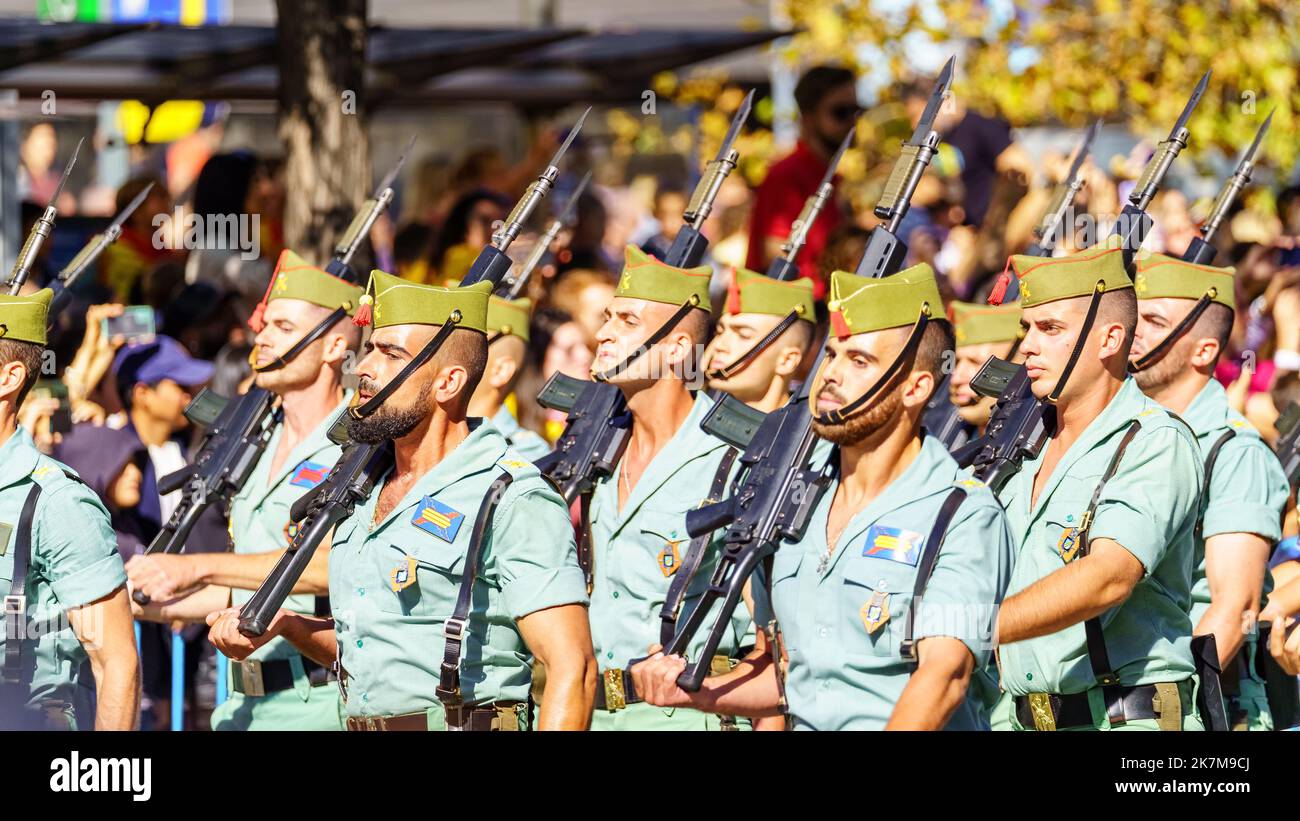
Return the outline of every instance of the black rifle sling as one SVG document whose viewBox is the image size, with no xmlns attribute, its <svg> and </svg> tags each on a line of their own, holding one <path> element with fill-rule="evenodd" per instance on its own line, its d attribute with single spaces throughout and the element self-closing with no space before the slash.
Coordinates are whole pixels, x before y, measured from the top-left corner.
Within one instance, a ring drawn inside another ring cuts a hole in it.
<svg viewBox="0 0 1300 821">
<path fill-rule="evenodd" d="M 1089 533 L 1093 518 L 1104 486 L 1116 473 L 1122 457 L 1128 446 L 1141 428 L 1141 423 L 1134 418 L 1130 423 L 1106 470 L 1096 486 L 1088 508 L 1084 515 L 1078 535 L 1080 558 L 1089 554 Z M 1098 684 L 1104 686 L 1118 684 L 1118 676 L 1113 669 L 1106 650 L 1103 631 L 1099 616 L 1084 621 L 1087 648 L 1091 666 Z"/>
<path fill-rule="evenodd" d="M 1055 403 L 1063 390 L 1073 369 L 1079 358 L 1098 311 L 1101 298 L 1104 292 L 1104 282 L 1099 280 L 1096 285 L 1092 294 L 1085 318 L 1071 351 L 1070 357 L 1058 381 L 1046 399 L 1050 403 Z"/>
<path fill-rule="evenodd" d="M 1206 458 L 1204 469 L 1204 482 L 1201 496 L 1203 504 L 1208 500 L 1211 487 L 1211 481 L 1215 464 L 1221 449 L 1228 441 L 1235 437 L 1236 433 L 1234 430 L 1228 430 L 1218 439 L 1213 444 Z M 1195 529 L 1195 536 L 1199 541 L 1203 538 L 1204 507 L 1197 518 Z"/>
<path fill-rule="evenodd" d="M 1215 289 L 1211 289 L 1206 294 L 1202 295 L 1186 316 L 1153 348 L 1135 362 L 1130 362 L 1127 369 L 1131 373 L 1137 373 L 1145 370 L 1160 360 L 1172 347 L 1175 342 L 1187 332 L 1211 303 L 1216 293 Z"/>
<path fill-rule="evenodd" d="M 590 511 L 594 489 L 579 494 L 579 524 L 576 541 L 576 548 L 578 563 L 584 575 L 589 596 L 593 588 L 594 574 Z"/>
<path fill-rule="evenodd" d="M 770 346 L 787 330 L 795 324 L 801 317 L 800 311 L 792 310 L 767 334 L 748 350 L 729 365 L 711 371 L 706 375 L 711 379 L 727 379 L 738 373 L 748 366 L 759 355 Z"/>
<path fill-rule="evenodd" d="M 10 589 L 4 599 L 3 616 L 6 639 L 3 661 L 0 665 L 0 684 L 15 685 L 20 684 L 22 648 L 30 632 L 27 619 L 26 586 L 33 550 L 35 513 L 42 489 L 40 484 L 34 482 L 22 508 L 15 536 L 12 579 Z M 85 485 L 84 481 L 74 473 L 64 469 L 65 478 Z"/>
<path fill-rule="evenodd" d="M 692 310 L 698 307 L 699 298 L 692 294 L 666 322 L 657 329 L 634 351 L 630 355 L 610 369 L 598 374 L 593 374 L 593 380 L 600 382 L 605 382 L 623 372 L 634 362 L 670 333 Z"/>
<path fill-rule="evenodd" d="M 775 552 L 763 558 L 764 587 L 770 619 L 768 625 L 755 625 L 757 629 L 764 631 L 768 644 L 767 650 L 772 664 L 778 691 L 778 706 L 783 716 L 787 713 L 786 684 L 783 665 L 784 657 L 784 646 L 783 639 L 776 616 L 772 597 L 774 560 Z M 788 721 L 783 729 L 791 730 Z"/>
<path fill-rule="evenodd" d="M 922 339 L 929 320 L 928 313 L 929 307 L 927 302 L 923 307 L 902 350 L 878 380 L 863 394 L 843 407 L 827 413 L 817 414 L 816 418 L 819 423 L 829 425 L 840 425 L 872 401 L 884 390 L 892 386 L 895 379 L 903 373 L 904 367 L 912 361 Z M 816 374 L 810 374 L 809 379 L 813 379 Z"/>
<path fill-rule="evenodd" d="M 4 600 L 4 614 L 6 637 L 1 683 L 8 685 L 20 684 L 22 648 L 30 631 L 27 618 L 26 597 L 26 581 L 31 562 L 35 510 L 43 488 L 34 482 L 27 496 L 21 512 L 15 539 L 12 579 L 10 589 Z"/>
<path fill-rule="evenodd" d="M 304 350 L 322 337 L 338 322 L 347 317 L 347 310 L 341 306 L 333 311 L 287 351 L 282 355 L 277 357 L 269 364 L 260 368 L 254 367 L 253 372 L 258 373 L 264 373 L 277 370 L 284 367 Z"/>
<path fill-rule="evenodd" d="M 468 622 L 474 584 L 478 574 L 483 544 L 491 525 L 491 519 L 500 500 L 513 478 L 508 472 L 503 472 L 490 486 L 478 512 L 464 560 L 461 581 L 453 613 L 446 620 L 443 631 L 445 646 L 436 695 L 445 708 L 462 704 L 462 696 L 460 688 L 460 664 L 461 650 L 468 628 Z"/>
<path fill-rule="evenodd" d="M 940 508 L 924 544 L 925 548 L 918 565 L 911 601 L 908 608 L 905 622 L 904 637 L 900 647 L 900 654 L 914 665 L 918 662 L 914 636 L 917 610 L 931 576 L 949 527 L 953 518 L 966 496 L 966 489 L 957 486 L 950 491 Z"/>
<path fill-rule="evenodd" d="M 712 538 L 711 532 L 693 539 L 674 574 L 660 612 L 661 625 L 660 644 L 667 647 L 675 635 L 680 609 L 688 588 L 699 568 Z M 700 506 L 712 504 L 722 500 L 730 470 L 738 453 L 736 449 L 728 447 L 721 460 L 712 482 L 707 498 L 701 502 Z"/>
</svg>

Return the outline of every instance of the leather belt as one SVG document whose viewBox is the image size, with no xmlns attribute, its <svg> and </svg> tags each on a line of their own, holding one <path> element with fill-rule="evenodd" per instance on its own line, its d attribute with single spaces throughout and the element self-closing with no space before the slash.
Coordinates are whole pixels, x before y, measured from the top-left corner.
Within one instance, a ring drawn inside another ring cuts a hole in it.
<svg viewBox="0 0 1300 821">
<path fill-rule="evenodd" d="M 1190 709 L 1191 679 L 1177 683 L 1161 683 L 1128 687 L 1115 685 L 1101 688 L 1108 719 L 1113 727 L 1131 720 L 1157 719 L 1163 730 L 1181 730 L 1182 715 Z M 1025 729 L 1044 731 L 1095 726 L 1088 692 L 1065 695 L 1038 693 L 1015 697 L 1016 718 Z"/>
<path fill-rule="evenodd" d="M 519 731 L 517 708 L 521 702 L 496 702 L 488 705 L 467 705 L 445 709 L 447 730 L 476 731 Z M 427 712 L 421 711 L 393 716 L 355 716 L 346 718 L 346 729 L 350 731 L 428 731 Z"/>
<path fill-rule="evenodd" d="M 243 661 L 231 661 L 230 687 L 233 691 L 249 697 L 258 697 L 291 689 L 295 686 L 291 659 L 259 660 L 250 659 Z M 330 669 L 322 666 L 304 656 L 301 660 L 310 686 L 324 685 L 333 679 L 334 675 Z"/>
<path fill-rule="evenodd" d="M 628 705 L 643 702 L 642 698 L 636 693 L 630 669 L 610 668 L 601 672 L 593 705 L 593 709 L 613 712 L 623 709 Z M 720 654 L 714 656 L 711 662 L 710 676 L 726 674 L 735 666 L 735 662 L 727 655 Z"/>
</svg>

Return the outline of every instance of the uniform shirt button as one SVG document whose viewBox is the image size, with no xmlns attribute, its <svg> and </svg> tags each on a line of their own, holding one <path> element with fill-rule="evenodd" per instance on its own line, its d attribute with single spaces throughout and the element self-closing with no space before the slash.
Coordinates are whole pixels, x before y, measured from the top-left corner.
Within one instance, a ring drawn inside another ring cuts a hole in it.
<svg viewBox="0 0 1300 821">
<path fill-rule="evenodd" d="M 607 652 L 607 659 L 613 660 L 614 654 L 611 652 Z"/>
<path fill-rule="evenodd" d="M 368 702 L 368 693 L 363 693 L 362 696 L 362 701 L 364 702 Z"/>
<path fill-rule="evenodd" d="M 612 596 L 615 599 L 619 598 L 619 592 L 617 591 L 613 591 Z"/>
<path fill-rule="evenodd" d="M 365 594 L 365 588 L 360 587 L 356 589 L 356 591 L 359 596 L 364 596 Z"/>
<path fill-rule="evenodd" d="M 360 638 L 356 641 L 356 645 L 359 649 L 363 646 L 363 642 Z"/>
</svg>

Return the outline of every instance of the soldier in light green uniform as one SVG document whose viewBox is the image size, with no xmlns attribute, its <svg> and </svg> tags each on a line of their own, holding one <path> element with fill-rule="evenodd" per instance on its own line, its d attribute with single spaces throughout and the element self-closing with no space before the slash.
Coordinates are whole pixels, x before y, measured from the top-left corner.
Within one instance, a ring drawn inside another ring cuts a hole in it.
<svg viewBox="0 0 1300 821">
<path fill-rule="evenodd" d="M 771 594 L 788 666 L 783 691 L 794 729 L 977 729 L 985 726 L 976 703 L 965 693 L 973 671 L 990 658 L 993 617 L 1010 575 L 1013 544 L 1002 509 L 984 484 L 965 477 L 939 441 L 921 433 L 921 419 L 952 341 L 932 269 L 924 263 L 879 281 L 836 271 L 832 278 L 832 324 L 837 330 L 809 396 L 815 431 L 837 445 L 826 470 L 830 481 L 816 505 L 803 540 L 780 546 L 773 561 Z M 776 669 L 769 656 L 756 653 L 731 675 L 706 681 L 700 693 L 689 696 L 674 684 L 684 665 L 682 659 L 658 656 L 637 670 L 638 682 L 656 704 L 681 704 L 757 717 L 775 714 L 780 698 Z M 845 417 L 827 416 L 860 399 L 865 403 Z M 903 376 L 878 384 L 897 359 Z M 917 599 L 918 576 L 925 578 Z M 768 621 L 761 607 L 756 620 Z"/>
<path fill-rule="evenodd" d="M 1193 540 L 1202 476 L 1199 452 L 1188 426 L 1143 394 L 1125 371 L 1137 317 L 1137 301 L 1119 248 L 1109 244 L 1059 259 L 1014 256 L 1010 265 L 1019 278 L 1025 337 L 1020 347 L 1036 398 L 1055 398 L 1057 428 L 1035 460 L 1028 460 L 1000 492 L 1018 547 L 1012 580 L 997 621 L 1001 683 L 1007 695 L 998 705 L 994 721 L 1018 730 L 1199 729 L 1189 617 Z M 1072 372 L 1066 368 L 1077 343 L 1080 352 Z"/>
<path fill-rule="evenodd" d="M 3 623 L 0 627 L 0 729 L 76 729 L 77 687 L 92 685 L 81 676 L 89 660 L 97 692 L 96 729 L 134 729 L 138 723 L 140 675 L 122 562 L 106 508 L 69 468 L 38 452 L 29 433 L 17 425 L 17 410 L 41 373 L 51 292 L 47 289 L 28 296 L 0 295 L 0 594 L 3 598 Z"/>
<path fill-rule="evenodd" d="M 342 451 L 326 435 L 351 396 L 342 386 L 343 368 L 356 351 L 361 331 L 343 315 L 325 333 L 281 367 L 269 367 L 340 308 L 349 316 L 358 308 L 362 288 L 326 273 L 287 249 L 281 256 L 264 299 L 250 324 L 257 333 L 255 357 L 256 385 L 281 397 L 277 422 L 269 442 L 245 484 L 231 501 L 229 530 L 234 552 L 137 556 L 127 565 L 131 582 L 154 600 L 147 608 L 136 608 L 142 618 L 203 621 L 213 612 L 247 601 L 291 540 L 295 526 L 290 520 L 290 507 L 301 496 L 322 482 Z M 212 725 L 215 730 L 342 730 L 342 705 L 328 669 L 303 656 L 289 642 L 276 639 L 244 661 L 230 663 L 228 699 L 213 712 Z M 314 555 L 315 569 L 285 605 L 297 612 L 311 614 L 318 610 L 312 591 L 324 597 L 328 550 Z"/>
<path fill-rule="evenodd" d="M 955 343 L 955 359 L 948 385 L 949 397 L 961 418 L 977 435 L 982 432 L 989 419 L 996 400 L 976 393 L 970 386 L 971 381 L 990 357 L 1013 359 L 1021 335 L 1020 306 L 1016 304 L 994 306 L 957 302 L 949 304 L 949 315 L 953 324 Z"/>
<path fill-rule="evenodd" d="M 629 661 L 646 656 L 650 646 L 659 643 L 660 609 L 691 541 L 685 526 L 685 513 L 703 503 L 728 446 L 698 427 L 713 402 L 702 392 L 692 394 L 686 380 L 709 333 L 709 268 L 682 269 L 668 266 L 629 245 L 625 267 L 598 335 L 593 374 L 613 371 L 659 329 L 667 332 L 658 342 L 608 381 L 623 392 L 632 416 L 632 432 L 623 457 L 613 475 L 597 484 L 590 506 L 593 585 L 591 611 L 592 637 L 602 677 L 591 728 L 702 730 L 721 727 L 717 716 L 686 709 L 664 709 L 640 702 L 627 703 L 623 672 Z M 679 622 L 686 619 L 712 572 L 719 548 L 720 531 L 709 545 L 687 591 Z M 718 650 L 715 669 L 722 671 L 743 643 L 749 619 L 737 618 Z M 704 639 L 701 634 L 691 646 L 697 649 Z"/>
<path fill-rule="evenodd" d="M 1135 288 L 1139 301 L 1139 319 L 1130 365 L 1137 383 L 1148 396 L 1181 416 L 1195 433 L 1206 478 L 1196 547 L 1190 616 L 1196 635 L 1213 633 L 1226 682 L 1237 680 L 1235 697 L 1242 724 L 1258 731 L 1274 728 L 1258 667 L 1257 633 L 1252 626 L 1272 583 L 1267 568 L 1270 553 L 1281 535 L 1281 518 L 1288 491 L 1287 480 L 1277 459 L 1246 419 L 1229 407 L 1224 389 L 1212 376 L 1233 326 L 1234 296 L 1233 269 L 1198 265 L 1160 254 L 1138 257 Z"/>
<path fill-rule="evenodd" d="M 529 334 L 532 302 L 528 299 L 507 300 L 493 295 L 489 300 L 487 322 L 488 344 L 488 360 L 483 376 L 470 402 L 469 414 L 491 420 L 512 447 L 529 461 L 535 461 L 551 451 L 549 444 L 537 433 L 522 427 L 511 412 L 512 392 L 523 372 Z"/>
<path fill-rule="evenodd" d="M 545 668 L 548 682 L 538 722 L 543 729 L 582 729 L 588 724 L 595 674 L 585 607 L 587 597 L 577 563 L 569 516 L 560 498 L 532 465 L 511 448 L 491 421 L 467 416 L 468 402 L 487 359 L 486 324 L 489 282 L 459 289 L 417 285 L 378 271 L 372 274 L 374 329 L 359 367 L 358 406 L 382 391 L 448 320 L 457 324 L 441 349 L 388 396 L 374 413 L 348 422 L 351 439 L 369 444 L 392 440 L 396 464 L 352 515 L 335 528 L 329 573 L 331 620 L 281 610 L 264 635 L 253 641 L 237 633 L 238 611 L 232 608 L 213 622 L 213 642 L 237 658 L 280 635 L 320 664 L 338 663 L 350 730 L 456 729 L 515 730 L 529 728 L 530 661 L 534 655 Z M 476 570 L 466 568 L 491 488 L 508 479 L 486 524 Z M 451 663 L 458 672 L 451 680 L 439 679 L 447 649 L 452 640 Z M 458 596 L 464 595 L 465 611 L 458 613 Z"/>
<path fill-rule="evenodd" d="M 706 349 L 702 364 L 708 377 L 710 390 L 729 394 L 762 412 L 769 412 L 785 404 L 788 398 L 790 382 L 807 356 L 814 332 L 815 312 L 812 280 L 801 278 L 786 283 L 746 269 L 735 269 L 717 329 Z M 789 326 L 752 358 L 745 358 L 783 322 Z M 795 319 L 786 320 L 793 312 Z"/>
</svg>

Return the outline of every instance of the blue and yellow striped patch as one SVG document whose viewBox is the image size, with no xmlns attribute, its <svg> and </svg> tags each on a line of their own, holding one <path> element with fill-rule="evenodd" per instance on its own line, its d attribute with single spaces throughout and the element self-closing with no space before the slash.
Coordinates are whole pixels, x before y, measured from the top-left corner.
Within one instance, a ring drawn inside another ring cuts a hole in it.
<svg viewBox="0 0 1300 821">
<path fill-rule="evenodd" d="M 425 495 L 419 504 L 411 520 L 413 525 L 448 542 L 453 542 L 464 520 L 462 513 L 431 497 Z"/>
<path fill-rule="evenodd" d="M 912 566 L 917 566 L 925 538 L 923 534 L 904 529 L 873 524 L 868 531 L 862 553 L 863 556 L 880 558 Z"/>
</svg>

